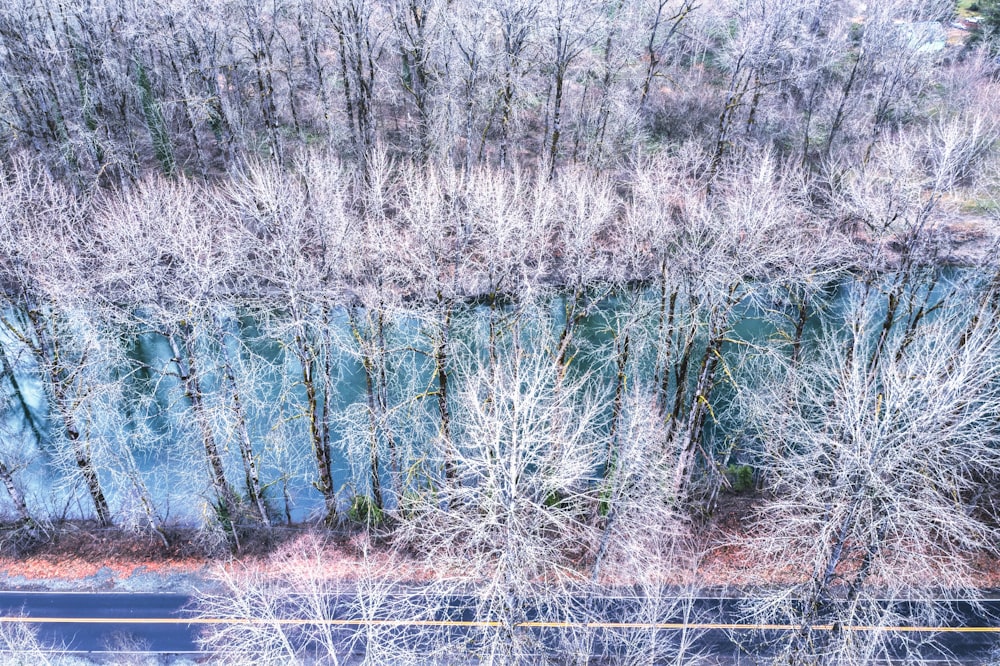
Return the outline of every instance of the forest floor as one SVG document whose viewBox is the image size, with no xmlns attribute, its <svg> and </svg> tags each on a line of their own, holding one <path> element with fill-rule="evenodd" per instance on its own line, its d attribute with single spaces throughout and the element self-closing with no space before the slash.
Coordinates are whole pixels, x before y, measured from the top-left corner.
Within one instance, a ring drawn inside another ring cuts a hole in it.
<svg viewBox="0 0 1000 666">
<path fill-rule="evenodd" d="M 924 232 L 937 240 L 938 260 L 954 266 L 975 266 L 992 257 L 1000 240 L 1000 204 L 995 199 L 985 200 L 965 200 L 960 198 L 942 204 L 940 214 Z M 871 232 L 860 224 L 849 234 L 859 248 L 866 248 L 870 251 L 877 249 L 880 256 L 891 266 L 899 259 L 900 238 L 894 234 L 877 235 L 882 240 L 874 241 Z"/>
<path fill-rule="evenodd" d="M 165 548 L 160 540 L 144 535 L 75 524 L 63 527 L 53 539 L 19 555 L 0 553 L 0 589 L 186 593 L 213 587 L 221 568 L 233 573 L 260 573 L 294 580 L 305 574 L 314 579 L 318 576 L 334 586 L 372 577 L 388 576 L 394 582 L 418 582 L 449 574 L 417 556 L 399 551 L 361 531 L 332 531 L 308 526 L 274 528 L 268 532 L 244 537 L 241 552 L 211 554 L 195 532 L 177 531 L 169 535 L 171 545 Z M 791 557 L 775 562 L 764 557 L 753 547 L 748 525 L 756 500 L 750 495 L 723 495 L 712 518 L 692 531 L 684 550 L 695 555 L 684 559 L 684 566 L 666 566 L 654 576 L 665 584 L 688 588 L 716 590 L 790 584 L 810 575 L 791 563 L 799 558 Z M 981 589 L 1000 589 L 1000 559 L 980 554 L 968 555 L 972 586 Z M 607 579 L 607 585 L 623 585 L 634 581 Z M 927 581 L 928 586 L 938 586 L 940 581 Z"/>
</svg>

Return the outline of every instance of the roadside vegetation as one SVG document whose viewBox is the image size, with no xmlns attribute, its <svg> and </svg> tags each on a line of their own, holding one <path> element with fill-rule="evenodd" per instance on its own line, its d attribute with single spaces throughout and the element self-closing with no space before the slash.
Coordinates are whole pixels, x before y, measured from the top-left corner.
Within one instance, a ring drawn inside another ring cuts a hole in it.
<svg viewBox="0 0 1000 666">
<path fill-rule="evenodd" d="M 328 563 L 319 547 L 293 570 L 242 576 L 227 570 L 202 612 L 263 620 L 204 637 L 222 661 L 287 663 L 367 645 L 370 663 L 586 663 L 594 650 L 619 663 L 694 663 L 685 646 L 639 630 L 612 637 L 582 629 L 542 639 L 522 627 L 532 618 L 589 618 L 588 601 L 613 585 L 642 591 L 638 618 L 679 612 L 704 583 L 698 569 L 715 549 L 737 545 L 755 569 L 761 602 L 745 609 L 748 622 L 795 624 L 801 630 L 762 636 L 745 650 L 789 664 L 862 664 L 913 653 L 921 636 L 828 630 L 944 621 L 951 610 L 936 594 L 975 597 L 979 562 L 1000 558 L 1000 152 L 997 3 L 732 0 L 715 4 L 691 0 L 462 2 L 323 0 L 68 3 L 19 0 L 0 10 L 0 540 L 6 553 L 38 553 L 70 527 L 145 538 L 156 553 L 198 552 L 220 560 L 268 549 L 289 524 L 353 537 L 368 549 L 425 565 L 419 596 L 400 601 L 388 593 L 407 581 L 374 563 L 357 576 L 359 613 L 388 623 L 346 648 L 328 624 L 284 626 L 267 613 L 321 619 Z M 458 588 L 472 594 L 483 631 L 472 640 L 431 632 L 418 643 L 390 622 L 442 614 Z M 901 617 L 873 602 L 888 597 L 910 601 Z M 776 586 L 770 573 L 782 567 L 798 574 Z M 718 518 L 736 503 L 736 525 Z"/>
</svg>

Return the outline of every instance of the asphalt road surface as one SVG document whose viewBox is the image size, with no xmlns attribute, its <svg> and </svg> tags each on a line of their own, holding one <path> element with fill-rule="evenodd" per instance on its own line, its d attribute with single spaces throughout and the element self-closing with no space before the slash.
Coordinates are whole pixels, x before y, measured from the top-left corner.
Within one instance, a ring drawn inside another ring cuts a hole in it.
<svg viewBox="0 0 1000 666">
<path fill-rule="evenodd" d="M 150 653 L 186 658 L 197 661 L 210 660 L 210 655 L 199 651 L 197 636 L 207 626 L 239 621 L 223 617 L 191 620 L 190 597 L 177 594 L 0 592 L 0 624 L 30 624 L 38 629 L 41 642 L 56 649 L 112 661 L 125 653 Z M 636 618 L 633 612 L 637 599 L 621 596 L 589 601 L 592 621 L 585 626 L 599 632 L 628 629 L 651 630 L 663 635 L 665 643 L 685 632 L 696 637 L 699 647 L 714 655 L 719 663 L 751 663 L 753 641 L 798 629 L 792 624 L 752 625 L 745 622 L 741 609 L 745 600 L 709 597 L 696 599 L 654 620 Z M 902 635 L 935 638 L 921 653 L 927 663 L 984 664 L 1000 643 L 1000 599 L 983 599 L 978 605 L 963 601 L 953 602 L 956 618 L 946 626 L 903 626 L 899 630 Z M 472 600 L 454 597 L 447 610 L 412 627 L 414 635 L 426 630 L 470 631 L 487 623 L 476 622 L 470 610 Z M 562 631 L 580 624 L 531 618 L 519 629 L 543 633 Z M 327 622 L 343 630 L 345 636 L 365 623 L 338 609 Z M 866 633 L 874 629 L 850 626 L 823 629 Z M 336 608 L 348 608 L 350 599 L 340 598 L 335 602 Z"/>
</svg>

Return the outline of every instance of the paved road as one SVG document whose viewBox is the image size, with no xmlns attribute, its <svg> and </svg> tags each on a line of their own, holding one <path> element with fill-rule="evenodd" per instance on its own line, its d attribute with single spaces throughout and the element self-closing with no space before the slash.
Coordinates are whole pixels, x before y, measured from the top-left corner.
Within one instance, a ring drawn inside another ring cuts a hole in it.
<svg viewBox="0 0 1000 666">
<path fill-rule="evenodd" d="M 99 656 L 131 651 L 199 658 L 200 654 L 195 638 L 206 625 L 234 622 L 227 618 L 190 619 L 190 599 L 183 594 L 0 592 L 0 623 L 33 623 L 45 643 L 74 652 Z M 676 609 L 652 622 L 636 620 L 631 611 L 637 601 L 624 596 L 589 602 L 593 617 L 599 618 L 586 626 L 600 630 L 652 629 L 667 635 L 677 635 L 684 629 L 696 631 L 700 644 L 719 657 L 721 663 L 737 663 L 737 641 L 750 636 L 772 636 L 797 629 L 792 625 L 775 624 L 764 627 L 745 624 L 741 618 L 742 600 L 729 598 L 706 598 L 693 600 L 687 607 L 688 620 Z M 949 627 L 904 627 L 906 635 L 935 636 L 936 647 L 923 651 L 928 663 L 958 657 L 962 663 L 979 664 L 1000 644 L 1000 599 L 982 601 L 979 608 L 967 602 L 954 602 L 959 619 Z M 411 629 L 415 634 L 433 627 L 465 631 L 487 623 L 475 622 L 466 599 L 455 597 L 447 610 Z M 530 618 L 523 630 L 553 633 L 579 624 Z M 364 624 L 340 611 L 327 622 L 343 629 L 345 634 Z M 865 633 L 872 628 L 846 627 L 840 629 Z M 349 604 L 342 598 L 337 605 L 345 609 Z"/>
<path fill-rule="evenodd" d="M 31 621 L 45 644 L 79 653 L 117 653 L 126 650 L 182 655 L 199 652 L 195 640 L 199 627 L 188 622 L 184 610 L 191 600 L 187 595 L 173 594 L 87 593 L 0 592 L 0 622 L 20 617 Z"/>
</svg>

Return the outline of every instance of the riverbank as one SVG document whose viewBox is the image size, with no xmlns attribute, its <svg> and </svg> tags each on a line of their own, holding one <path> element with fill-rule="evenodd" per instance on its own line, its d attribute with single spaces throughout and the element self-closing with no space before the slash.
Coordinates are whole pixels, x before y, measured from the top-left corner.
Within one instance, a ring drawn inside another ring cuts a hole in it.
<svg viewBox="0 0 1000 666">
<path fill-rule="evenodd" d="M 439 567 L 411 553 L 402 552 L 363 531 L 332 531 L 308 526 L 275 528 L 266 534 L 256 534 L 241 553 L 218 555 L 206 553 L 195 532 L 174 532 L 169 548 L 149 536 L 101 530 L 83 525 L 71 525 L 51 541 L 22 556 L 0 555 L 0 586 L 6 590 L 194 593 L 215 587 L 221 575 L 320 580 L 332 587 L 380 577 L 388 584 L 462 578 L 462 572 Z M 753 536 L 743 529 L 743 518 L 752 507 L 752 499 L 730 496 L 713 519 L 694 532 L 676 552 L 676 560 L 650 566 L 649 581 L 686 589 L 712 590 L 791 585 L 801 582 L 811 574 L 793 564 L 800 558 L 790 557 L 781 563 L 769 559 L 753 547 Z M 1000 589 L 1000 558 L 984 554 L 967 554 L 971 589 Z M 601 582 L 612 587 L 636 583 L 615 578 L 612 568 L 607 568 Z M 926 580 L 927 587 L 941 587 L 942 581 Z M 588 575 L 581 570 L 581 581 Z M 908 578 L 906 571 L 896 574 Z"/>
</svg>

